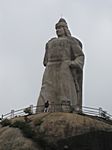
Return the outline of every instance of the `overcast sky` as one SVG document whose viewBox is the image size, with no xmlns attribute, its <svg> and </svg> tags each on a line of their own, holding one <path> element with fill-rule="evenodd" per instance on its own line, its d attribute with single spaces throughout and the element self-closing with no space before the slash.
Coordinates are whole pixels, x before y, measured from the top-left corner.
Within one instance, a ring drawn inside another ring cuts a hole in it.
<svg viewBox="0 0 112 150">
<path fill-rule="evenodd" d="M 108 111 L 108 112 L 112 114 L 112 57 L 112 0 L 0 0 L 0 115 L 8 112 L 12 109 L 16 110 L 31 105 L 31 104 L 36 105 L 41 86 L 41 82 L 43 74 L 44 68 L 43 63 L 42 65 L 45 50 L 44 48 L 47 41 L 51 38 L 56 36 L 54 27 L 60 17 L 64 17 L 68 23 L 71 32 L 73 36 L 81 40 L 83 44 L 83 50 L 85 54 L 86 58 L 84 70 L 83 99 L 83 105 L 87 106 L 96 107 L 96 108 L 101 107 Z"/>
</svg>

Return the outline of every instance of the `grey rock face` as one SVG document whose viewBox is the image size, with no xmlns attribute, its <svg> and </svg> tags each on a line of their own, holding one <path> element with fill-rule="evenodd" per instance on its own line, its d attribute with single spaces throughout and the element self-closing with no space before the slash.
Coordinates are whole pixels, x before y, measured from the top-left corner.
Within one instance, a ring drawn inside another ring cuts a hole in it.
<svg viewBox="0 0 112 150">
<path fill-rule="evenodd" d="M 46 45 L 46 47 L 45 54 L 43 63 L 46 68 L 45 69 L 42 82 L 42 85 L 39 98 L 38 99 L 37 106 L 41 105 L 45 105 L 44 104 L 47 99 L 51 104 L 56 104 L 70 103 L 70 105 L 75 105 L 79 107 L 81 110 L 82 102 L 82 81 L 83 71 L 84 59 L 84 55 L 82 51 L 82 44 L 79 40 L 74 37 L 72 37 L 68 28 L 67 24 L 65 20 L 61 18 L 57 24 L 56 25 L 56 31 L 58 38 L 54 38 L 50 39 Z M 54 109 L 57 111 L 61 109 L 59 107 Z"/>
</svg>

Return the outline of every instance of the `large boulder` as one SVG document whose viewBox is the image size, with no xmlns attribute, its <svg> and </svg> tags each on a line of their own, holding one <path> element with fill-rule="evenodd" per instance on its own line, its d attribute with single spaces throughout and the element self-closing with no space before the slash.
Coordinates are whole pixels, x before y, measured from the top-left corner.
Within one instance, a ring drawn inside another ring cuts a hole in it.
<svg viewBox="0 0 112 150">
<path fill-rule="evenodd" d="M 56 112 L 54 113 L 43 113 L 32 115 L 25 117 L 17 117 L 13 119 L 11 119 L 11 123 L 13 127 L 8 126 L 6 127 L 0 127 L 0 150 L 53 150 L 62 150 L 66 149 L 73 150 L 104 150 L 109 149 L 107 150 L 112 150 L 112 145 L 111 141 L 112 137 L 112 128 L 111 121 L 108 123 L 106 123 L 106 120 L 99 120 L 100 118 L 89 116 L 76 114 L 74 113 L 66 113 Z M 24 122 L 26 126 L 26 128 L 21 128 L 17 128 L 17 123 L 19 123 L 19 127 L 20 123 L 18 122 Z M 16 124 L 16 128 L 14 128 L 13 124 Z M 30 130 L 25 129 L 27 128 Z M 30 133 L 33 132 L 33 134 Z"/>
<path fill-rule="evenodd" d="M 49 143 L 56 142 L 59 140 L 67 138 L 76 136 L 85 134 L 91 132 L 101 131 L 112 132 L 112 125 L 106 123 L 102 121 L 97 120 L 87 116 L 75 114 L 76 113 L 65 113 L 58 112 L 54 113 L 43 113 L 36 115 L 32 117 L 32 122 L 36 132 L 39 134 L 37 135 L 44 135 L 43 138 L 47 140 Z"/>
<path fill-rule="evenodd" d="M 38 147 L 34 145 L 36 144 L 31 140 L 27 138 L 24 137 L 22 133 L 18 128 L 4 127 L 2 128 L 0 128 L 0 150 L 41 150 L 37 148 Z"/>
</svg>

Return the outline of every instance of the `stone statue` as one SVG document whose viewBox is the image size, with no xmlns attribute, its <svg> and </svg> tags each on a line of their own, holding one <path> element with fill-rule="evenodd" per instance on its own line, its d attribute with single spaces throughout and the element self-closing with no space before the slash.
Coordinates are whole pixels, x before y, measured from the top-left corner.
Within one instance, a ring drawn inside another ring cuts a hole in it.
<svg viewBox="0 0 112 150">
<path fill-rule="evenodd" d="M 61 18 L 57 24 L 55 26 L 56 30 L 57 38 L 53 38 L 49 40 L 46 46 L 45 54 L 43 63 L 46 68 L 43 76 L 42 85 L 40 93 L 37 104 L 37 106 L 44 105 L 45 101 L 47 100 L 52 104 L 59 105 L 64 103 L 68 103 L 72 106 L 77 106 L 79 110 L 80 109 L 82 108 L 82 85 L 83 71 L 84 59 L 84 55 L 82 51 L 82 44 L 79 40 L 74 37 L 72 37 L 65 19 Z"/>
</svg>

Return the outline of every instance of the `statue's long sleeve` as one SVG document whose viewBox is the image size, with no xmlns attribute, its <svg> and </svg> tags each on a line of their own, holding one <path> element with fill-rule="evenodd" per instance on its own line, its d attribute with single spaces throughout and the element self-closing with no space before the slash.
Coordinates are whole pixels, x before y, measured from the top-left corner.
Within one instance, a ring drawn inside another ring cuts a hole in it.
<svg viewBox="0 0 112 150">
<path fill-rule="evenodd" d="M 46 66 L 48 61 L 48 51 L 47 53 L 48 49 L 48 44 L 46 44 L 45 51 L 44 60 L 43 61 L 43 65 Z"/>
<path fill-rule="evenodd" d="M 73 43 L 71 48 L 72 58 L 73 56 L 70 66 L 73 67 L 80 68 L 82 70 L 83 69 L 84 61 L 84 55 L 80 46 L 77 41 L 76 43 L 75 41 L 74 45 Z"/>
</svg>

